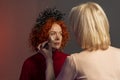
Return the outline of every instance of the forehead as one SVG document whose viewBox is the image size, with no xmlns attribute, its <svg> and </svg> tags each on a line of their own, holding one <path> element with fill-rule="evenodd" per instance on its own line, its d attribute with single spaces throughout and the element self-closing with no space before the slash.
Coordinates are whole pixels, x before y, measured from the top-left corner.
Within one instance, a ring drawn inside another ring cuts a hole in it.
<svg viewBox="0 0 120 80">
<path fill-rule="evenodd" d="M 59 24 L 55 23 L 54 23 L 51 28 L 50 31 L 62 31 L 61 26 Z"/>
</svg>

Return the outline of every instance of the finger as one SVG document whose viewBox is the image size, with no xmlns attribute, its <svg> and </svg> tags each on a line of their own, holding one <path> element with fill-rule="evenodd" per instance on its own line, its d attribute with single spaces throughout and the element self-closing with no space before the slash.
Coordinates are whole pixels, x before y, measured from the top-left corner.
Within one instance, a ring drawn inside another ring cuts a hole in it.
<svg viewBox="0 0 120 80">
<path fill-rule="evenodd" d="M 46 41 L 44 42 L 40 44 L 39 44 L 37 48 L 38 48 L 38 50 L 42 49 L 44 46 L 48 41 Z"/>
<path fill-rule="evenodd" d="M 52 51 L 52 47 L 51 43 L 48 43 L 49 47 L 47 48 L 51 51 Z"/>
<path fill-rule="evenodd" d="M 43 44 L 39 44 L 37 48 L 39 49 L 37 50 L 40 50 L 42 45 Z"/>
<path fill-rule="evenodd" d="M 48 50 L 44 48 L 44 49 L 41 50 L 42 54 L 47 58 L 51 58 L 52 57 L 50 51 L 48 51 Z"/>
<path fill-rule="evenodd" d="M 52 47 L 51 43 L 48 43 L 49 47 L 48 48 L 49 51 L 51 56 L 52 56 Z"/>
<path fill-rule="evenodd" d="M 42 47 L 43 47 L 49 42 L 47 41 L 46 41 L 42 43 Z"/>
</svg>

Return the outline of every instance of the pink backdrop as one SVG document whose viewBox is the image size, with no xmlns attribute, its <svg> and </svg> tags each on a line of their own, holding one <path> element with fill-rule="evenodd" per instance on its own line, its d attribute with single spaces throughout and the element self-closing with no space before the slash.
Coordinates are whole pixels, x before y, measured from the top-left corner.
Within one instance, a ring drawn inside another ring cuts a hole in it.
<svg viewBox="0 0 120 80">
<path fill-rule="evenodd" d="M 28 45 L 28 36 L 30 32 L 30 31 L 33 26 L 38 15 L 40 11 L 47 7 L 56 7 L 62 10 L 66 13 L 65 19 L 68 25 L 68 30 L 70 27 L 70 26 L 68 22 L 68 14 L 72 7 L 81 3 L 81 2 L 90 1 L 88 0 L 0 0 L 0 80 L 18 80 L 19 78 L 23 62 L 26 58 L 34 54 L 29 48 Z M 119 4 L 120 2 L 119 0 L 115 1 L 116 0 L 91 0 L 98 2 L 104 8 L 110 22 L 110 28 L 112 45 L 117 46 L 115 47 L 120 47 L 120 6 Z M 65 52 L 67 53 L 71 53 L 80 51 L 80 49 L 77 43 L 71 30 L 70 30 L 71 36 L 70 42 L 67 47 L 66 45 Z"/>
</svg>

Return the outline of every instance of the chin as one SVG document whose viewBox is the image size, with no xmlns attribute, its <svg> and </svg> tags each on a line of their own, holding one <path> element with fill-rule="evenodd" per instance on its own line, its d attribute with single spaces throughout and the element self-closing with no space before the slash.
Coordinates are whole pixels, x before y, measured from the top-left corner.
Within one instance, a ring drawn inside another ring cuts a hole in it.
<svg viewBox="0 0 120 80">
<path fill-rule="evenodd" d="M 52 48 L 56 49 L 60 49 L 60 47 L 58 46 L 56 46 Z"/>
</svg>

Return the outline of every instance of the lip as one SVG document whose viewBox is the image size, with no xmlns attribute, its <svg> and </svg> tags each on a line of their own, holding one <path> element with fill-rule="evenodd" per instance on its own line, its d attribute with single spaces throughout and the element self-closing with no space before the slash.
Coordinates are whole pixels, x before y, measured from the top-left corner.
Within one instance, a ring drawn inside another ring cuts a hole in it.
<svg viewBox="0 0 120 80">
<path fill-rule="evenodd" d="M 60 44 L 60 42 L 56 42 L 53 44 L 58 45 Z"/>
</svg>

